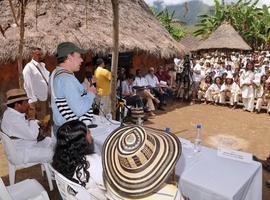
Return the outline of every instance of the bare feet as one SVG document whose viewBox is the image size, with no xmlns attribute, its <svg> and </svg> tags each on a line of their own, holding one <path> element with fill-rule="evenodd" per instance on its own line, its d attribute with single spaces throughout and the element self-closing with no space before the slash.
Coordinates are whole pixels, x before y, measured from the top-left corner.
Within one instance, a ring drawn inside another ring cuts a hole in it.
<svg viewBox="0 0 270 200">
<path fill-rule="evenodd" d="M 161 102 L 156 98 L 153 99 L 156 104 L 159 104 Z"/>
<path fill-rule="evenodd" d="M 149 118 L 154 118 L 156 116 L 154 112 L 153 114 L 153 111 L 150 111 L 149 114 Z"/>
</svg>

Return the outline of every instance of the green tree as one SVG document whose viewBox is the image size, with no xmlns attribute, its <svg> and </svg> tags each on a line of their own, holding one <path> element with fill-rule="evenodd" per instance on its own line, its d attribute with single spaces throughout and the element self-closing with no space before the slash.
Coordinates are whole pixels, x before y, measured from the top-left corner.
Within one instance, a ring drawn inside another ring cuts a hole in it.
<svg viewBox="0 0 270 200">
<path fill-rule="evenodd" d="M 169 33 L 174 39 L 178 41 L 182 39 L 183 38 L 185 34 L 185 30 L 177 25 L 178 24 L 183 24 L 183 22 L 179 20 L 174 17 L 175 13 L 175 11 L 174 10 L 171 14 L 166 7 L 162 12 L 158 12 L 153 8 L 152 7 L 152 11 L 155 16 L 160 22 L 162 25 Z"/>
<path fill-rule="evenodd" d="M 259 0 L 239 0 L 235 3 L 227 4 L 222 0 L 219 4 L 219 0 L 214 0 L 215 6 L 213 15 L 203 15 L 199 16 L 200 20 L 198 24 L 195 25 L 199 28 L 193 33 L 196 36 L 200 35 L 206 38 L 219 26 L 225 21 L 229 22 L 249 44 L 251 46 L 256 49 L 262 46 L 269 49 L 270 47 L 270 38 L 269 34 L 270 28 L 270 21 L 269 6 L 264 5 L 262 8 L 257 8 L 257 4 Z"/>
</svg>

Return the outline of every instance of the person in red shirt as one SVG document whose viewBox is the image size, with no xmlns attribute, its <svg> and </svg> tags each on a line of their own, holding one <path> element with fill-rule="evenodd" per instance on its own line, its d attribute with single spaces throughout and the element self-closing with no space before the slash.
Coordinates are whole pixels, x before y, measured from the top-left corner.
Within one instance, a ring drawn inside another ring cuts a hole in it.
<svg viewBox="0 0 270 200">
<path fill-rule="evenodd" d="M 159 81 L 163 81 L 167 82 L 168 85 L 168 82 L 170 79 L 171 78 L 167 71 L 165 70 L 163 70 L 165 69 L 161 66 L 157 68 L 157 71 L 155 75 L 156 75 Z"/>
</svg>

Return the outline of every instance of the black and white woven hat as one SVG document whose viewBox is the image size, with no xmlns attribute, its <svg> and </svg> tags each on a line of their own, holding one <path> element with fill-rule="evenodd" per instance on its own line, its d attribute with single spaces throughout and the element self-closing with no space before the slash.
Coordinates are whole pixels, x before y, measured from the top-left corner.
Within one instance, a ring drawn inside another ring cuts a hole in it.
<svg viewBox="0 0 270 200">
<path fill-rule="evenodd" d="M 173 134 L 142 127 L 138 126 L 127 126 L 117 129 L 111 133 L 103 145 L 102 158 L 103 169 L 105 184 L 109 184 L 107 188 L 111 188 L 123 197 L 136 198 L 144 197 L 152 194 L 160 189 L 164 182 L 171 174 L 181 154 L 181 144 L 178 138 Z"/>
</svg>

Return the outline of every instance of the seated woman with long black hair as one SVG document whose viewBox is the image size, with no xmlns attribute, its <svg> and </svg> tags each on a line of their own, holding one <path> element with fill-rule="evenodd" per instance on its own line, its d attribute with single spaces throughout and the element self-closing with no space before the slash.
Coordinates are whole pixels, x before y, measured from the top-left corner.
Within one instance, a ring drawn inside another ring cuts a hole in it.
<svg viewBox="0 0 270 200">
<path fill-rule="evenodd" d="M 165 143 L 159 145 L 159 148 L 150 142 L 158 143 L 152 140 L 156 137 L 158 138 L 162 137 L 158 135 L 154 137 L 152 132 L 146 131 L 143 127 L 135 126 L 128 126 L 116 129 L 109 136 L 104 143 L 103 152 L 103 162 L 100 156 L 94 153 L 90 146 L 93 142 L 89 131 L 84 123 L 76 120 L 67 122 L 60 127 L 57 132 L 57 142 L 52 164 L 54 169 L 70 180 L 79 184 L 86 188 L 91 195 L 95 196 L 96 199 L 103 200 L 107 198 L 113 200 L 133 199 L 148 200 L 158 199 L 169 200 L 181 200 L 181 195 L 176 186 L 166 183 L 167 178 L 169 177 L 181 153 L 181 148 L 180 143 L 176 136 L 169 133 L 162 133 L 164 138 Z M 126 143 L 132 146 L 135 141 L 136 155 L 142 164 L 141 168 L 135 167 L 134 163 L 131 168 L 127 169 L 130 181 L 127 182 L 127 186 L 131 193 L 125 193 L 126 190 L 121 190 L 117 185 L 124 183 L 119 177 L 120 182 L 115 181 L 116 185 L 111 185 L 113 180 L 108 177 L 116 178 L 114 169 L 122 166 L 112 166 L 111 163 L 116 162 L 120 162 L 121 158 L 122 152 L 115 153 L 110 149 L 122 144 L 124 150 L 127 146 Z M 143 185 L 134 185 L 133 179 L 136 179 L 135 174 L 149 174 L 146 178 L 147 182 L 144 183 L 142 178 Z M 144 138 L 147 138 L 151 141 L 142 140 L 136 137 L 139 131 Z M 150 145 L 149 152 L 144 148 L 140 153 L 140 147 Z M 166 159 L 159 160 L 161 154 L 166 155 Z M 154 183 L 155 177 L 159 177 L 160 181 Z M 145 186 L 147 190 L 142 193 L 137 191 L 143 190 Z M 166 153 L 173 155 L 168 157 Z M 123 134 L 126 137 L 119 137 Z M 148 169 L 153 166 L 153 170 Z M 114 136 L 119 139 L 113 139 Z M 135 187 L 137 190 L 133 191 Z M 164 145 L 170 145 L 165 147 Z M 147 172 L 154 171 L 151 173 Z M 169 153 L 171 151 L 174 153 Z M 142 158 L 145 160 L 140 160 Z M 164 164 L 166 160 L 166 165 Z"/>
<path fill-rule="evenodd" d="M 92 141 L 89 129 L 88 129 L 84 123 L 77 120 L 67 122 L 60 127 L 57 132 L 57 142 L 52 164 L 54 169 L 70 180 L 83 186 L 93 195 L 98 199 L 106 199 L 105 195 L 105 191 L 103 190 L 102 165 L 101 157 L 99 155 L 95 154 L 93 148 L 91 148 Z"/>
</svg>

